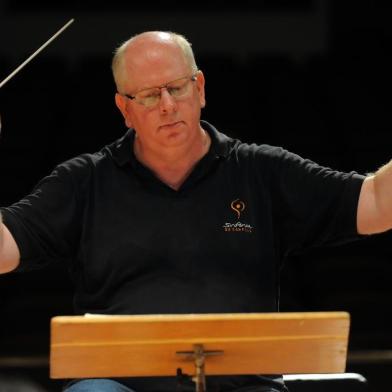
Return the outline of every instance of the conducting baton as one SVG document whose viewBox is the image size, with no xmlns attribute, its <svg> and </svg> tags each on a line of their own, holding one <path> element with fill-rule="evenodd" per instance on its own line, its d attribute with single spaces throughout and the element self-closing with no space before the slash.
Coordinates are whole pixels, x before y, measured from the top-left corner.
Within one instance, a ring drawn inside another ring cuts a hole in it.
<svg viewBox="0 0 392 392">
<path fill-rule="evenodd" d="M 8 76 L 0 83 L 0 88 L 2 87 L 14 76 L 27 64 L 57 37 L 74 22 L 74 19 L 71 19 L 60 29 L 51 37 L 40 47 L 29 57 L 18 67 Z"/>
</svg>

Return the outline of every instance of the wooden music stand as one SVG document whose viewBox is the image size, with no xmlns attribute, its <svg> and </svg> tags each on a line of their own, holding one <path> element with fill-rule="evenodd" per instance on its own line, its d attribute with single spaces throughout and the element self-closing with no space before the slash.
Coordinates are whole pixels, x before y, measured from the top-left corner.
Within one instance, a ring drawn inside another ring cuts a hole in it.
<svg viewBox="0 0 392 392">
<path fill-rule="evenodd" d="M 153 315 L 139 316 L 65 316 L 53 318 L 51 324 L 51 356 L 50 360 L 51 378 L 132 377 L 143 376 L 175 376 L 178 371 L 189 374 L 195 374 L 196 390 L 200 392 L 205 391 L 205 375 L 285 374 L 306 373 L 340 373 L 345 371 L 350 318 L 347 312 L 317 312 L 315 313 L 266 313 L 232 314 Z"/>
</svg>

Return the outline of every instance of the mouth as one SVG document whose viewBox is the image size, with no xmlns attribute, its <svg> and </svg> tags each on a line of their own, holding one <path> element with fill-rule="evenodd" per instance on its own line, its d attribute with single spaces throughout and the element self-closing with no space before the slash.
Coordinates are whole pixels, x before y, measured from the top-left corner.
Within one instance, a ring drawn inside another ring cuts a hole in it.
<svg viewBox="0 0 392 392">
<path fill-rule="evenodd" d="M 164 124 L 160 126 L 159 125 L 159 129 L 165 129 L 174 128 L 181 125 L 184 122 L 180 121 L 177 121 L 175 122 Z"/>
</svg>

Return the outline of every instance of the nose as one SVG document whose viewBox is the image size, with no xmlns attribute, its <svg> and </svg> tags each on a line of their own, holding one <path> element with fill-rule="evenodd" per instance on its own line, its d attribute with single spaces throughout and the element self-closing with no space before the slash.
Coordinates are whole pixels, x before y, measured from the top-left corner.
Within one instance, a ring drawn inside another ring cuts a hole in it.
<svg viewBox="0 0 392 392">
<path fill-rule="evenodd" d="M 162 88 L 161 90 L 160 103 L 159 101 L 160 109 L 161 113 L 166 114 L 171 112 L 175 112 L 177 109 L 177 104 L 175 100 L 170 94 L 166 88 Z"/>
</svg>

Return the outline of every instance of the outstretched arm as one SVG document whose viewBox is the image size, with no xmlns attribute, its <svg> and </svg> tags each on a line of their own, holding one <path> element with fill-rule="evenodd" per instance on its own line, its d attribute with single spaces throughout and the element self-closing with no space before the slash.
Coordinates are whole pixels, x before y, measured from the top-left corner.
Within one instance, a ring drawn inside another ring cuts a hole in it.
<svg viewBox="0 0 392 392">
<path fill-rule="evenodd" d="M 359 234 L 370 234 L 383 232 L 392 228 L 392 160 L 389 163 L 382 167 L 373 175 L 366 178 L 362 186 L 358 205 L 357 218 L 357 226 Z"/>
<path fill-rule="evenodd" d="M 17 245 L 12 235 L 7 228 L 2 222 L 1 213 L 0 215 L 0 274 L 9 272 L 15 269 L 19 265 L 20 257 L 20 253 Z"/>
</svg>

